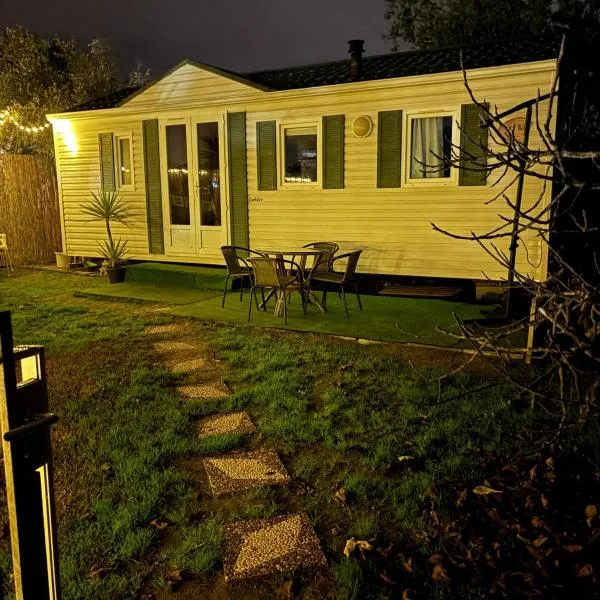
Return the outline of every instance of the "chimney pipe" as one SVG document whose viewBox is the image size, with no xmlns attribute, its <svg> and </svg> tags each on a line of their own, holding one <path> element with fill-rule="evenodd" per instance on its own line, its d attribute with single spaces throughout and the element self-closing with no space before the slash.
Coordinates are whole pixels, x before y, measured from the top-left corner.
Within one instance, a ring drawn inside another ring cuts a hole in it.
<svg viewBox="0 0 600 600">
<path fill-rule="evenodd" d="M 361 78 L 363 69 L 363 61 L 362 56 L 364 52 L 364 40 L 359 39 L 348 40 L 349 49 L 349 53 L 351 56 L 350 60 L 349 81 L 356 81 Z"/>
</svg>

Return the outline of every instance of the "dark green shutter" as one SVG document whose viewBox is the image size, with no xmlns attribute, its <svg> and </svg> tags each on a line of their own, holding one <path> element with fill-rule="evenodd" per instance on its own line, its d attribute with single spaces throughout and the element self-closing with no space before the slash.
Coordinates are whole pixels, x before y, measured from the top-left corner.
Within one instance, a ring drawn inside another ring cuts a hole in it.
<svg viewBox="0 0 600 600">
<path fill-rule="evenodd" d="M 112 133 L 102 133 L 98 134 L 99 140 L 100 168 L 101 174 L 101 189 L 108 191 L 115 191 L 116 189 L 115 167 L 114 158 L 113 135 Z"/>
<path fill-rule="evenodd" d="M 323 171 L 323 189 L 339 189 L 344 188 L 344 146 L 345 124 L 345 116 L 343 115 L 324 116 L 322 120 L 322 133 Z"/>
<path fill-rule="evenodd" d="M 154 254 L 164 254 L 164 241 L 161 184 L 158 119 L 143 120 L 143 136 L 146 200 L 149 253 Z"/>
<path fill-rule="evenodd" d="M 257 172 L 258 190 L 277 190 L 277 173 L 276 128 L 276 121 L 265 121 L 256 123 L 257 147 Z"/>
<path fill-rule="evenodd" d="M 378 138 L 377 175 L 377 187 L 382 188 L 392 188 L 401 186 L 402 123 L 402 110 L 394 110 L 379 112 L 378 117 Z"/>
<path fill-rule="evenodd" d="M 480 127 L 484 114 L 476 104 L 462 104 L 461 109 L 461 140 L 459 182 L 459 186 L 480 186 L 486 184 L 486 151 L 488 143 L 488 129 Z"/>
<path fill-rule="evenodd" d="M 239 113 L 227 113 L 229 185 L 231 239 L 233 245 L 248 247 L 249 243 L 248 214 L 247 173 L 246 140 L 246 116 L 244 111 Z"/>
</svg>

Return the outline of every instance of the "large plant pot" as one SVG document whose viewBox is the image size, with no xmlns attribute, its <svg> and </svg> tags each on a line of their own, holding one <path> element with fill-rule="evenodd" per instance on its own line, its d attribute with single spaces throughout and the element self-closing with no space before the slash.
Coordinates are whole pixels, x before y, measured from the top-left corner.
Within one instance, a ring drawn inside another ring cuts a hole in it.
<svg viewBox="0 0 600 600">
<path fill-rule="evenodd" d="M 57 252 L 55 253 L 56 259 L 57 268 L 70 269 L 71 257 L 65 253 L 61 252 Z"/>
<path fill-rule="evenodd" d="M 107 275 L 110 283 L 112 284 L 121 283 L 125 281 L 126 271 L 126 267 L 117 267 L 115 268 L 107 268 Z"/>
</svg>

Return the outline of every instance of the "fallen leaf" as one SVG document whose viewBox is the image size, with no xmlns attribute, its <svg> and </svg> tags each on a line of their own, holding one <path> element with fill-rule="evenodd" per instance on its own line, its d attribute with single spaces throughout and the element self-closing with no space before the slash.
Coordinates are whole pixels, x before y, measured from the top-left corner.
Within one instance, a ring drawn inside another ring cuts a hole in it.
<svg viewBox="0 0 600 600">
<path fill-rule="evenodd" d="M 98 580 L 103 578 L 108 570 L 108 569 L 97 564 L 95 564 L 90 568 L 89 577 L 92 579 Z"/>
<path fill-rule="evenodd" d="M 481 485 L 478 485 L 472 490 L 474 494 L 481 495 L 488 495 L 494 493 L 502 493 L 502 491 L 493 489 L 489 487 Z"/>
<path fill-rule="evenodd" d="M 436 554 L 431 556 L 427 561 L 433 564 L 443 563 L 444 559 L 445 559 L 444 555 L 440 554 Z"/>
<path fill-rule="evenodd" d="M 529 472 L 530 478 L 532 480 L 534 480 L 536 478 L 537 474 L 537 465 L 533 465 L 535 466 L 531 468 Z"/>
<path fill-rule="evenodd" d="M 574 544 L 570 544 L 563 547 L 567 552 L 572 553 L 580 552 L 583 548 L 583 546 L 582 545 Z"/>
<path fill-rule="evenodd" d="M 381 580 L 390 585 L 396 585 L 396 582 L 388 576 L 386 572 L 379 572 L 378 576 Z"/>
<path fill-rule="evenodd" d="M 446 568 L 441 564 L 439 563 L 434 565 L 432 576 L 432 580 L 439 583 L 446 583 L 450 581 L 450 576 L 449 578 Z"/>
<path fill-rule="evenodd" d="M 531 522 L 532 526 L 537 528 L 542 527 L 546 524 L 545 523 L 540 517 L 536 516 L 532 517 Z"/>
<path fill-rule="evenodd" d="M 340 372 L 346 371 L 352 368 L 353 365 L 351 364 L 344 364 L 346 365 L 342 365 L 339 369 Z"/>
<path fill-rule="evenodd" d="M 336 491 L 334 495 L 334 499 L 343 504 L 345 504 L 347 500 L 347 492 L 348 491 L 343 488 L 341 488 Z"/>
<path fill-rule="evenodd" d="M 590 576 L 593 572 L 593 568 L 591 564 L 587 563 L 577 567 L 577 577 L 583 577 Z"/>
<path fill-rule="evenodd" d="M 585 516 L 589 519 L 595 518 L 597 515 L 597 508 L 595 504 L 591 504 L 585 507 Z"/>
<path fill-rule="evenodd" d="M 541 536 L 536 539 L 533 542 L 534 547 L 538 548 L 542 546 L 547 540 L 549 538 L 542 536 Z"/>
<path fill-rule="evenodd" d="M 408 460 L 412 460 L 416 457 L 408 455 L 407 455 L 401 455 L 403 456 L 399 456 L 397 460 L 400 462 L 406 461 Z"/>
<path fill-rule="evenodd" d="M 167 522 L 165 522 L 159 521 L 155 519 L 153 519 L 149 524 L 154 527 L 160 530 L 162 530 L 169 526 Z"/>
<path fill-rule="evenodd" d="M 347 540 L 344 548 L 343 553 L 348 559 L 353 552 L 357 547 L 362 551 L 373 551 L 373 546 L 368 541 L 362 540 L 357 540 L 353 537 Z"/>
<path fill-rule="evenodd" d="M 166 578 L 167 583 L 171 591 L 176 591 L 183 581 L 183 569 L 172 569 L 167 573 Z"/>
<path fill-rule="evenodd" d="M 547 497 L 543 494 L 541 496 L 541 501 L 544 508 L 548 508 L 549 504 L 549 501 Z"/>
<path fill-rule="evenodd" d="M 416 592 L 412 589 L 408 588 L 403 591 L 402 596 L 402 600 L 414 600 Z"/>
<path fill-rule="evenodd" d="M 555 468 L 554 467 L 554 460 L 552 456 L 545 461 L 545 464 L 551 469 Z"/>
<path fill-rule="evenodd" d="M 409 560 L 402 563 L 402 568 L 405 572 L 410 573 L 414 572 L 413 571 L 412 560 L 414 559 L 410 558 Z"/>
<path fill-rule="evenodd" d="M 468 492 L 468 488 L 464 488 L 460 493 L 456 501 L 456 506 L 461 508 L 464 504 L 466 500 Z"/>
</svg>

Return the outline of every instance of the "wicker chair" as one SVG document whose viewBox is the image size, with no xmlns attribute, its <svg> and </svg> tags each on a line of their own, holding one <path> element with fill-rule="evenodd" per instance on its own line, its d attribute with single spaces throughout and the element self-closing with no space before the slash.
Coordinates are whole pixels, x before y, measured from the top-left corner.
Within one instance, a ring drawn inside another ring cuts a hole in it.
<svg viewBox="0 0 600 600">
<path fill-rule="evenodd" d="M 222 300 L 222 308 L 225 304 L 225 300 L 228 289 L 229 280 L 232 279 L 232 285 L 236 279 L 240 280 L 240 301 L 243 301 L 243 295 L 244 281 L 247 280 L 251 282 L 251 269 L 246 260 L 238 253 L 243 252 L 249 254 L 254 254 L 258 256 L 263 257 L 262 253 L 244 247 L 234 246 L 221 246 L 221 251 L 225 260 L 228 272 L 225 283 Z"/>
<path fill-rule="evenodd" d="M 340 294 L 343 297 L 347 319 L 349 315 L 347 303 L 344 287 L 350 283 L 354 283 L 354 288 L 357 298 L 359 308 L 362 312 L 362 302 L 358 290 L 358 286 L 355 274 L 356 269 L 362 250 L 356 250 L 335 257 L 329 261 L 332 271 L 317 272 L 313 274 L 312 281 L 317 281 L 324 285 L 322 304 L 326 309 L 327 286 L 332 285 L 338 286 Z M 348 259 L 344 273 L 333 271 L 334 263 L 342 259 Z"/>
<path fill-rule="evenodd" d="M 318 263 L 313 266 L 312 272 L 315 273 L 321 271 L 330 271 L 331 267 L 330 263 L 335 253 L 339 250 L 339 246 L 333 242 L 312 242 L 303 246 L 303 248 L 313 248 L 322 251 L 321 257 Z"/>
<path fill-rule="evenodd" d="M 276 293 L 278 298 L 276 312 L 283 308 L 285 325 L 287 322 L 287 297 L 296 291 L 301 295 L 303 311 L 306 315 L 306 303 L 300 267 L 296 262 L 275 258 L 261 257 L 247 259 L 252 268 L 252 284 L 248 315 L 248 320 L 250 322 L 253 300 L 258 304 L 256 293 L 260 289 L 263 295 L 262 307 L 266 310 L 266 304 L 264 297 L 264 290 Z"/>
</svg>

